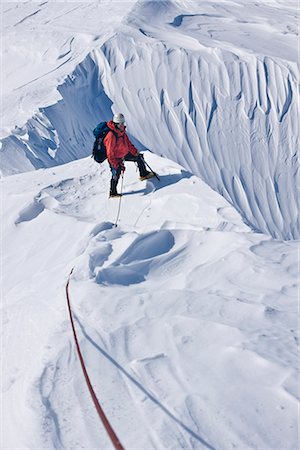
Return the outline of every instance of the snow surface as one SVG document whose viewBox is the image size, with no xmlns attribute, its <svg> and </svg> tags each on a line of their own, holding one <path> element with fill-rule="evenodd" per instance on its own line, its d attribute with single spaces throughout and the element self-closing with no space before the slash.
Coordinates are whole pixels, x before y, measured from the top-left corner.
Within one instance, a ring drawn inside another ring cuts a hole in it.
<svg viewBox="0 0 300 450">
<path fill-rule="evenodd" d="M 161 181 L 139 182 L 134 164 L 127 163 L 119 225 L 114 228 L 119 200 L 107 200 L 109 171 L 106 165 L 101 168 L 89 158 L 58 167 L 3 178 L 4 253 L 3 352 L 3 448 L 108 448 L 109 444 L 96 416 L 79 368 L 67 313 L 64 287 L 69 270 L 75 266 L 70 286 L 71 301 L 76 316 L 78 332 L 92 382 L 106 412 L 126 448 L 248 448 L 297 449 L 297 441 L 297 242 L 284 243 L 250 231 L 233 208 L 199 179 L 170 161 L 147 153 L 146 160 L 160 172 Z"/>
<path fill-rule="evenodd" d="M 299 13 L 296 1 L 234 2 L 190 1 L 163 1 L 64 3 L 60 14 L 55 14 L 54 2 L 17 4 L 4 9 L 4 81 L 2 123 L 4 137 L 0 154 L 3 175 L 61 164 L 90 154 L 92 143 L 91 129 L 100 121 L 111 117 L 111 110 L 124 112 L 130 132 L 141 147 L 170 158 L 201 178 L 234 205 L 252 229 L 286 240 L 300 238 L 299 199 L 299 69 L 297 54 Z M 26 46 L 20 44 L 25 36 L 29 36 Z M 22 62 L 22 74 L 17 68 Z"/>
<path fill-rule="evenodd" d="M 71 267 L 70 295 L 80 342 L 93 385 L 107 415 L 125 448 L 146 449 L 219 449 L 298 450 L 299 437 L 299 241 L 299 116 L 299 69 L 297 61 L 298 11 L 296 1 L 104 1 L 92 2 L 2 2 L 2 84 L 1 205 L 2 264 L 1 301 L 1 449 L 101 449 L 112 447 L 99 421 L 83 379 L 72 336 L 65 297 L 65 286 Z M 127 162 L 119 220 L 116 225 L 119 200 L 107 198 L 110 175 L 107 163 L 98 166 L 90 157 L 93 127 L 119 109 L 125 113 L 130 135 L 139 148 L 144 149 L 146 161 L 159 173 L 161 180 L 139 181 L 134 164 Z"/>
</svg>

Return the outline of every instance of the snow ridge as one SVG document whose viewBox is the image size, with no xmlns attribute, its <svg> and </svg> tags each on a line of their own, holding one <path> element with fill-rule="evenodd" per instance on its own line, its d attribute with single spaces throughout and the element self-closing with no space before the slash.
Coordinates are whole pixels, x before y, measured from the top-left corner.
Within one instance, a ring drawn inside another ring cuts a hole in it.
<svg viewBox="0 0 300 450">
<path fill-rule="evenodd" d="M 93 385 L 114 428 L 126 448 L 158 448 L 177 447 L 189 449 L 207 443 L 214 448 L 234 447 L 269 448 L 295 447 L 297 440 L 297 249 L 297 242 L 279 242 L 251 231 L 228 202 L 199 179 L 171 161 L 146 152 L 145 159 L 161 174 L 161 182 L 153 179 L 141 183 L 133 164 L 127 163 L 120 221 L 117 227 L 113 227 L 118 205 L 106 198 L 111 174 L 107 165 L 99 166 L 88 157 L 52 168 L 13 175 L 2 179 L 4 218 L 4 274 L 5 302 L 2 306 L 5 364 L 3 402 L 6 413 L 4 420 L 4 447 L 49 448 L 108 448 L 107 436 L 99 431 L 99 423 L 78 366 L 67 316 L 65 293 L 66 276 L 75 265 L 70 288 L 72 305 L 77 321 L 79 339 Z M 28 349 L 34 349 L 34 358 L 29 358 Z M 18 254 L 18 265 L 12 256 Z"/>
<path fill-rule="evenodd" d="M 59 3 L 59 12 L 51 1 L 39 3 L 30 2 L 6 5 L 5 39 L 13 56 L 4 103 L 6 133 L 11 123 L 20 125 L 6 135 L 0 152 L 3 175 L 1 183 L 3 223 L 3 290 L 1 339 L 5 360 L 1 391 L 4 412 L 2 448 L 109 448 L 107 436 L 99 430 L 99 420 L 82 379 L 69 324 L 65 295 L 66 277 L 74 266 L 70 294 L 80 341 L 93 385 L 113 426 L 126 448 L 180 448 L 188 450 L 209 445 L 214 448 L 296 449 L 298 442 L 297 412 L 299 408 L 298 373 L 299 315 L 299 242 L 290 240 L 299 233 L 296 190 L 299 135 L 297 86 L 299 78 L 295 55 L 297 5 L 291 0 L 254 1 L 164 1 Z M 120 219 L 114 228 L 119 203 L 107 198 L 111 173 L 106 162 L 100 166 L 87 156 L 92 142 L 91 130 L 98 121 L 111 117 L 111 111 L 125 111 L 129 131 L 138 146 L 153 149 L 144 156 L 161 178 L 140 182 L 134 164 L 126 163 Z M 252 230 L 271 234 L 275 239 Z M 107 17 L 100 12 L 107 7 Z"/>
<path fill-rule="evenodd" d="M 239 56 L 230 52 L 217 49 L 201 54 L 174 47 L 167 47 L 161 43 L 137 45 L 130 37 L 120 33 L 112 38 L 99 50 L 94 50 L 58 88 L 63 99 L 56 104 L 41 109 L 22 130 L 15 130 L 13 135 L 3 140 L 1 154 L 4 174 L 61 164 L 90 154 L 93 141 L 91 131 L 99 120 L 108 120 L 111 115 L 111 109 L 125 111 L 129 128 L 141 148 L 151 148 L 154 152 L 175 160 L 188 170 L 199 176 L 234 205 L 253 229 L 270 235 L 276 238 L 298 239 L 300 231 L 299 206 L 297 202 L 299 181 L 299 157 L 296 150 L 299 146 L 299 112 L 297 100 L 298 76 L 285 63 L 266 57 L 261 58 L 253 55 Z"/>
</svg>

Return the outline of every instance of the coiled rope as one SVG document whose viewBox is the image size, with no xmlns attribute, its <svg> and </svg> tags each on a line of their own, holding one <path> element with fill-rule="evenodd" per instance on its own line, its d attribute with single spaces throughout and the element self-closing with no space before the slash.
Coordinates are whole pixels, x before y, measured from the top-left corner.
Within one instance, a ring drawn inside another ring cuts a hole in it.
<svg viewBox="0 0 300 450">
<path fill-rule="evenodd" d="M 69 292 L 69 285 L 71 276 L 74 268 L 73 267 L 67 279 L 66 290 L 66 295 L 69 313 L 74 339 L 85 380 L 87 385 L 95 407 L 99 417 L 106 430 L 113 445 L 116 450 L 124 450 L 124 449 L 108 420 L 99 402 L 90 380 L 82 354 L 77 336 L 72 313 Z"/>
</svg>

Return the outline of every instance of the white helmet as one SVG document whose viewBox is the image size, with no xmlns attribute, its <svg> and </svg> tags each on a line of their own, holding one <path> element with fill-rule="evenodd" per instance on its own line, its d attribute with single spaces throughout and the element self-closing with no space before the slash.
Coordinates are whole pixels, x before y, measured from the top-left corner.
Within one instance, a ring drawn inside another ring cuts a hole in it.
<svg viewBox="0 0 300 450">
<path fill-rule="evenodd" d="M 123 114 L 121 113 L 115 113 L 112 120 L 114 123 L 121 124 L 125 124 L 125 118 Z"/>
</svg>

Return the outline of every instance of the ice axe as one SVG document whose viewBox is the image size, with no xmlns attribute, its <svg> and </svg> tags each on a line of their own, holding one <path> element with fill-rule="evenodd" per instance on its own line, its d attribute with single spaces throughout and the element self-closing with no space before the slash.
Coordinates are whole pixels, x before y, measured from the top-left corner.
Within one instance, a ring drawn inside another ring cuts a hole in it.
<svg viewBox="0 0 300 450">
<path fill-rule="evenodd" d="M 160 179 L 158 175 L 153 170 L 145 160 L 144 157 L 144 155 L 140 153 L 141 157 L 143 160 L 145 164 L 148 168 L 154 175 L 157 179 L 159 182 L 160 180 Z"/>
</svg>

